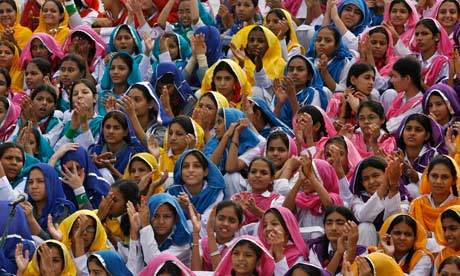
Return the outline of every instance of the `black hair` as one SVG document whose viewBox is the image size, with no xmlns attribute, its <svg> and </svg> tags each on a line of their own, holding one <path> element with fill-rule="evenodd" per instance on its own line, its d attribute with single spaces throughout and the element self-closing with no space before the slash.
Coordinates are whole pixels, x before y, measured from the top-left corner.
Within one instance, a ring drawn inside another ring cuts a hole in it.
<svg viewBox="0 0 460 276">
<path fill-rule="evenodd" d="M 143 85 L 139 84 L 134 84 L 130 89 L 128 93 L 134 88 L 139 89 L 146 100 L 148 102 L 154 101 L 154 99 L 147 88 Z M 155 105 L 153 108 L 149 110 L 148 115 L 149 113 L 149 119 L 151 120 L 157 117 L 158 110 L 155 109 Z"/>
<path fill-rule="evenodd" d="M 270 171 L 270 175 L 273 177 L 274 176 L 276 171 L 275 166 L 272 161 L 265 157 L 259 157 L 261 156 L 257 157 L 251 161 L 248 167 L 249 172 L 250 171 L 252 166 L 255 161 L 264 161 L 268 166 Z"/>
<path fill-rule="evenodd" d="M 402 130 L 401 136 L 397 141 L 397 146 L 404 151 L 406 146 L 403 138 L 403 134 L 407 124 L 411 121 L 417 121 L 425 130 L 425 131 L 430 133 L 430 137 L 429 140 L 432 136 L 432 131 L 431 122 L 429 118 L 422 114 L 416 113 L 408 116 L 405 122 L 403 132 Z"/>
<path fill-rule="evenodd" d="M 313 78 L 314 74 L 314 69 L 311 64 L 311 63 L 306 60 L 302 55 L 296 55 L 289 59 L 289 60 L 286 67 L 289 71 L 289 65 L 294 59 L 298 59 L 302 60 L 306 67 L 307 75 L 307 80 L 305 84 L 305 86 L 309 86 L 310 82 L 311 82 L 311 78 Z"/>
<path fill-rule="evenodd" d="M 92 262 L 96 263 L 97 265 L 103 269 L 104 269 L 105 272 L 109 272 L 106 269 L 102 264 L 99 259 L 99 258 L 94 255 L 90 255 L 87 260 L 87 264 L 91 263 Z"/>
<path fill-rule="evenodd" d="M 406 8 L 408 11 L 409 15 L 412 14 L 412 10 L 410 6 L 407 4 L 405 0 L 395 0 L 391 1 L 389 9 L 390 13 L 392 8 L 395 4 L 403 3 Z"/>
<path fill-rule="evenodd" d="M 289 151 L 290 143 L 288 136 L 284 131 L 280 130 L 277 130 L 273 132 L 269 134 L 269 135 L 267 138 L 267 148 L 271 141 L 278 139 L 280 139 Z"/>
<path fill-rule="evenodd" d="M 287 19 L 284 13 L 281 9 L 275 8 L 277 9 L 272 9 L 266 14 L 265 18 L 269 18 L 267 17 L 271 14 L 275 14 L 278 18 L 280 20 Z M 291 41 L 290 34 L 290 26 L 289 28 L 285 35 L 286 37 L 286 43 L 289 43 L 290 39 Z"/>
<path fill-rule="evenodd" d="M 259 261 L 261 258 L 263 254 L 263 250 L 255 244 L 252 242 L 248 240 L 243 239 L 239 241 L 233 246 L 233 248 L 232 252 L 237 247 L 248 245 L 251 250 L 255 253 L 257 261 Z M 255 267 L 252 275 L 257 276 L 259 275 L 257 270 Z M 231 274 L 234 275 L 234 271 L 233 268 Z"/>
<path fill-rule="evenodd" d="M 293 241 L 289 230 L 284 219 L 278 209 L 274 208 L 270 208 L 265 212 L 264 216 L 269 213 L 272 213 L 279 221 L 283 228 L 283 229 L 288 236 L 289 238 L 289 240 Z"/>
<path fill-rule="evenodd" d="M 44 7 L 47 2 L 51 2 L 55 3 L 58 9 L 60 15 L 64 15 L 63 16 L 59 21 L 59 23 L 63 22 L 65 15 L 64 7 L 62 3 L 60 1 L 56 0 L 46 0 L 41 7 L 41 9 L 42 11 Z"/>
<path fill-rule="evenodd" d="M 2 74 L 4 76 L 6 83 L 7 88 L 9 89 L 11 86 L 11 77 L 9 73 L 9 70 L 5 68 L 0 68 L 0 74 Z"/>
<path fill-rule="evenodd" d="M 0 96 L 0 102 L 4 104 L 5 108 L 5 112 L 9 109 L 10 105 L 8 99 L 4 96 Z"/>
<path fill-rule="evenodd" d="M 434 35 L 432 36 L 439 35 L 440 35 L 440 31 L 433 20 L 434 19 L 428 18 L 424 18 L 417 22 L 416 27 L 416 28 L 421 25 L 428 29 Z"/>
<path fill-rule="evenodd" d="M 439 266 L 438 270 L 437 270 L 439 275 L 440 275 L 445 265 L 451 264 L 455 265 L 458 270 L 460 270 L 460 257 L 458 256 L 450 256 L 443 260 Z"/>
<path fill-rule="evenodd" d="M 31 132 L 36 142 L 37 149 L 39 152 L 40 148 L 40 140 L 41 134 L 37 128 L 33 128 L 32 127 Z"/>
<path fill-rule="evenodd" d="M 311 116 L 312 120 L 312 124 L 314 125 L 319 122 L 320 123 L 320 127 L 317 133 L 318 135 L 319 136 L 315 137 L 315 141 L 319 140 L 320 138 L 324 136 L 328 136 L 327 132 L 326 131 L 326 127 L 323 115 L 322 114 L 315 106 L 311 105 L 304 105 L 298 110 L 297 115 L 298 116 L 302 113 L 307 113 Z"/>
<path fill-rule="evenodd" d="M 0 0 L 0 4 L 5 3 L 9 4 L 13 9 L 17 14 L 18 12 L 17 7 L 15 1 L 13 0 Z M 19 16 L 18 14 L 17 16 Z"/>
<path fill-rule="evenodd" d="M 112 62 L 116 59 L 120 59 L 127 65 L 129 69 L 129 73 L 131 73 L 133 69 L 134 63 L 133 65 L 133 60 L 129 54 L 119 54 L 112 58 Z"/>
<path fill-rule="evenodd" d="M 309 276 L 321 276 L 323 275 L 320 269 L 311 265 L 310 265 L 303 263 L 297 263 L 288 271 L 291 271 L 292 273 L 296 270 L 299 270 L 305 273 Z"/>
<path fill-rule="evenodd" d="M 358 107 L 357 113 L 356 113 L 358 118 L 359 116 L 359 115 L 363 108 L 369 108 L 372 112 L 377 114 L 379 118 L 384 120 L 382 125 L 381 126 L 381 130 L 382 128 L 385 132 L 389 133 L 386 126 L 386 117 L 384 108 L 380 102 L 375 101 L 371 100 L 367 100 L 360 103 Z"/>
<path fill-rule="evenodd" d="M 409 76 L 410 77 L 412 82 L 417 88 L 418 89 L 424 93 L 425 91 L 421 83 L 421 72 L 422 74 L 421 67 L 419 61 L 412 57 L 403 57 L 405 58 L 401 58 L 394 63 L 392 69 L 397 72 L 401 75 L 401 77 Z"/>
<path fill-rule="evenodd" d="M 87 79 L 79 79 L 79 80 L 74 81 L 69 92 L 69 96 L 70 108 L 73 109 L 73 91 L 76 85 L 80 84 L 84 84 L 91 92 L 94 98 L 97 94 L 98 95 L 96 86 L 95 86 L 93 82 Z M 94 107 L 96 103 L 94 103 L 93 106 Z"/>
<path fill-rule="evenodd" d="M 439 14 L 439 9 L 443 4 L 447 2 L 454 3 L 456 7 L 457 11 L 457 13 L 459 13 L 460 15 L 460 5 L 457 1 L 453 0 L 446 0 L 442 1 L 443 2 L 439 5 L 438 12 Z"/>
<path fill-rule="evenodd" d="M 13 142 L 6 142 L 2 144 L 0 144 L 0 160 L 8 149 L 19 149 L 21 153 L 22 157 L 22 162 L 24 167 L 25 161 L 25 154 L 23 148 L 17 144 Z M 9 180 L 11 180 L 10 178 Z"/>
<path fill-rule="evenodd" d="M 49 241 L 45 241 L 45 243 L 50 249 L 53 248 L 57 249 L 59 253 L 59 257 L 61 258 L 63 264 L 65 264 L 65 260 L 64 253 L 60 245 L 56 244 L 55 242 Z M 37 264 L 40 265 L 41 255 L 42 254 L 37 253 Z"/>
<path fill-rule="evenodd" d="M 169 125 L 170 128 L 172 124 L 176 123 L 180 125 L 185 131 L 188 134 L 196 135 L 195 134 L 193 123 L 190 117 L 184 115 L 181 115 L 174 117 Z"/>
<path fill-rule="evenodd" d="M 35 88 L 32 92 L 30 96 L 32 100 L 41 92 L 45 92 L 49 93 L 52 97 L 54 101 L 54 108 L 50 113 L 46 121 L 46 124 L 48 124 L 54 116 L 54 111 L 55 111 L 58 104 L 58 96 L 54 87 L 50 85 L 46 84 L 41 84 Z"/>
<path fill-rule="evenodd" d="M 389 37 L 388 33 L 384 27 L 380 26 L 374 28 L 369 31 L 369 36 L 374 35 L 372 34 L 380 33 L 385 35 L 387 42 L 388 45 L 389 41 Z"/>
<path fill-rule="evenodd" d="M 8 47 L 12 52 L 13 54 L 13 56 L 17 48 L 18 52 L 20 50 L 12 43 L 6 40 L 0 40 L 0 46 L 4 46 Z"/>
<path fill-rule="evenodd" d="M 395 226 L 399 224 L 403 223 L 409 226 L 412 230 L 414 234 L 414 239 L 416 239 L 417 235 L 417 224 L 415 220 L 411 217 L 408 215 L 402 214 L 393 219 L 393 220 L 389 226 L 386 233 L 390 235 L 392 231 Z M 406 254 L 404 265 L 403 264 L 402 268 L 405 273 L 409 273 L 409 266 L 414 253 L 415 253 L 414 247 L 412 246 Z"/>
<path fill-rule="evenodd" d="M 238 224 L 240 224 L 243 222 L 243 218 L 244 212 L 241 206 L 238 202 L 230 200 L 223 200 L 218 203 L 216 207 L 216 215 L 224 208 L 228 207 L 232 207 L 234 210 L 238 219 Z"/>
<path fill-rule="evenodd" d="M 49 61 L 42 58 L 34 58 L 25 63 L 27 64 L 25 64 L 24 68 L 26 69 L 29 64 L 35 64 L 43 75 L 46 76 L 51 77 L 51 64 Z"/>
<path fill-rule="evenodd" d="M 218 62 L 215 68 L 214 68 L 212 81 L 211 84 L 211 90 L 216 91 L 216 86 L 214 82 L 214 76 L 215 76 L 217 72 L 224 71 L 225 71 L 231 74 L 235 81 L 238 82 L 238 79 L 236 74 L 233 70 L 232 68 L 226 61 L 222 60 L 220 61 L 218 61 Z"/>
<path fill-rule="evenodd" d="M 365 189 L 362 183 L 363 182 L 362 177 L 362 172 L 367 168 L 371 167 L 379 170 L 385 172 L 387 165 L 387 164 L 384 159 L 381 158 L 377 156 L 372 156 L 365 158 L 360 164 L 356 172 L 356 176 L 354 179 L 355 183 L 351 183 L 353 184 L 351 185 L 360 191 L 365 190 Z M 355 187 L 358 183 L 359 187 Z M 352 191 L 353 193 L 356 191 Z"/>
<path fill-rule="evenodd" d="M 265 125 L 269 123 L 269 119 L 268 117 L 263 110 L 263 109 L 256 104 L 253 104 L 253 113 L 255 114 L 257 111 L 260 112 L 262 119 L 263 120 Z"/>
<path fill-rule="evenodd" d="M 201 100 L 202 99 L 206 97 L 211 99 L 217 110 L 219 107 L 218 103 L 217 101 L 215 97 L 214 97 L 212 92 L 207 92 L 201 96 L 199 100 L 200 102 Z"/>
<path fill-rule="evenodd" d="M 181 275 L 183 274 L 182 271 L 174 262 L 170 261 L 166 261 L 161 267 L 162 268 L 158 271 L 157 275 L 164 274 L 168 274 L 172 276 Z"/>
<path fill-rule="evenodd" d="M 135 37 L 132 33 L 131 31 L 133 31 L 137 33 L 137 30 L 133 29 L 130 29 L 127 24 L 122 24 L 118 30 L 117 35 L 116 33 L 115 38 L 121 30 L 125 30 L 129 33 L 132 38 L 134 43 L 133 44 L 133 53 L 138 54 L 140 54 L 140 51 L 136 42 L 136 38 Z"/>
<path fill-rule="evenodd" d="M 335 143 L 337 143 L 343 146 L 347 154 L 348 152 L 348 147 L 344 137 L 340 135 L 335 135 L 327 140 L 324 146 L 325 149 L 328 145 Z"/>
<path fill-rule="evenodd" d="M 86 64 L 84 60 L 81 56 L 77 54 L 69 53 L 62 59 L 61 64 L 66 61 L 72 61 L 76 63 L 78 68 L 80 72 L 80 74 L 83 73 L 83 76 L 81 77 L 86 77 Z"/>
<path fill-rule="evenodd" d="M 249 31 L 248 35 L 248 39 L 249 41 L 249 37 L 252 33 L 257 32 L 262 32 L 264 36 L 264 37 L 268 44 L 268 41 L 266 37 L 265 33 L 262 27 L 258 25 L 254 25 L 256 26 L 254 27 Z M 251 0 L 254 1 L 258 1 L 256 0 Z M 256 5 L 255 7 L 257 7 Z"/>
<path fill-rule="evenodd" d="M 334 44 L 336 48 L 338 47 L 341 41 L 341 35 L 334 26 L 329 25 L 325 25 L 327 26 L 322 26 L 322 27 L 318 29 L 317 33 L 318 35 L 320 31 L 324 29 L 330 30 L 333 34 L 335 42 Z"/>
<path fill-rule="evenodd" d="M 110 188 L 117 188 L 126 203 L 130 200 L 133 204 L 135 206 L 140 203 L 140 198 L 139 189 L 136 183 L 132 181 L 125 179 L 119 179 L 112 184 Z M 121 217 L 120 223 L 120 227 L 122 231 L 125 236 L 130 236 L 130 227 L 131 227 L 128 214 L 124 213 Z"/>
<path fill-rule="evenodd" d="M 71 38 L 77 37 L 81 39 L 83 39 L 89 42 L 91 45 L 92 46 L 88 53 L 88 64 L 90 64 L 95 55 L 96 51 L 96 48 L 94 40 L 85 32 L 83 31 L 76 31 L 72 34 Z M 77 6 L 77 1 L 75 1 L 75 2 Z"/>
<path fill-rule="evenodd" d="M 203 168 L 203 170 L 209 169 L 208 168 L 208 163 L 205 157 L 201 152 L 197 150 L 194 150 L 190 152 L 184 157 L 184 161 L 187 156 L 191 155 L 195 156 L 198 160 L 200 164 Z"/>
<path fill-rule="evenodd" d="M 118 122 L 122 127 L 124 130 L 128 130 L 128 122 L 126 117 L 123 113 L 114 110 L 107 113 L 104 118 L 101 125 L 103 129 L 105 123 L 108 119 L 112 118 Z M 124 139 L 126 142 L 130 142 L 130 137 L 129 132 L 124 138 Z"/>
<path fill-rule="evenodd" d="M 350 68 L 346 79 L 346 83 L 347 87 L 351 86 L 355 87 L 354 86 L 351 82 L 351 78 L 354 77 L 356 78 L 365 73 L 369 71 L 372 71 L 375 75 L 375 68 L 369 64 L 365 62 L 357 62 L 359 63 L 354 63 Z"/>
<path fill-rule="evenodd" d="M 427 175 L 429 175 L 434 167 L 435 166 L 439 164 L 442 164 L 448 167 L 449 170 L 454 179 L 454 184 L 453 182 L 452 189 L 453 195 L 457 197 L 458 196 L 458 192 L 456 184 L 457 177 L 457 172 L 455 166 L 452 162 L 450 158 L 444 155 L 437 155 L 429 162 L 427 170 Z"/>
</svg>

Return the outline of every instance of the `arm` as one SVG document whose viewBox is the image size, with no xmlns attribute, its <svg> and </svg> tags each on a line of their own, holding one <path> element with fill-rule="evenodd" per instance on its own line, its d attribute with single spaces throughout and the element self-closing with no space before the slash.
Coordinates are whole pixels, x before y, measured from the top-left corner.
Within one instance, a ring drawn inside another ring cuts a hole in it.
<svg viewBox="0 0 460 276">
<path fill-rule="evenodd" d="M 248 119 L 242 119 L 244 120 L 239 120 L 238 124 L 239 124 L 235 129 L 234 133 L 233 134 L 225 166 L 226 171 L 230 173 L 233 172 L 237 172 L 241 170 L 245 167 L 246 167 L 246 163 L 243 161 L 238 159 L 239 136 L 241 131 L 248 127 L 249 122 Z M 237 162 L 234 161 L 237 160 Z"/>
<path fill-rule="evenodd" d="M 340 18 L 335 0 L 330 0 L 330 15 L 335 25 L 343 37 L 348 31 L 348 29 Z M 329 0 L 328 3 L 329 5 Z"/>
<path fill-rule="evenodd" d="M 303 173 L 300 173 L 299 178 L 292 189 L 291 189 L 287 195 L 283 204 L 283 207 L 287 208 L 292 211 L 295 215 L 296 211 L 296 208 L 295 199 L 297 195 L 297 194 L 302 186 L 304 181 L 305 181 L 305 177 Z"/>
<path fill-rule="evenodd" d="M 203 269 L 202 264 L 202 258 L 200 252 L 200 245 L 199 234 L 201 230 L 201 225 L 200 216 L 193 207 L 192 204 L 189 204 L 189 211 L 190 217 L 192 224 L 193 227 L 192 242 L 191 268 L 194 271 L 199 271 Z"/>
<path fill-rule="evenodd" d="M 166 26 L 167 19 L 175 3 L 175 0 L 169 0 L 160 13 L 157 22 L 164 30 Z"/>
</svg>

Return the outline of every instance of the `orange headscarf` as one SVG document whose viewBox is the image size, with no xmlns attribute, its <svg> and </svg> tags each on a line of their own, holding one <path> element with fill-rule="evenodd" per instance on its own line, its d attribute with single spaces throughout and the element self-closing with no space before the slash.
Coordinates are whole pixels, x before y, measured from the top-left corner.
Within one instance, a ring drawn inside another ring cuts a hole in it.
<svg viewBox="0 0 460 276">
<path fill-rule="evenodd" d="M 458 256 L 460 255 L 460 251 L 455 251 L 453 248 L 449 247 L 445 237 L 441 219 L 442 213 L 446 212 L 447 210 L 451 210 L 455 212 L 459 219 L 460 221 L 460 205 L 456 205 L 450 207 L 446 209 L 441 213 L 436 221 L 434 232 L 437 243 L 441 245 L 445 246 L 441 252 L 437 256 L 435 265 L 436 265 L 437 269 L 442 262 L 442 261 L 451 256 Z"/>
<path fill-rule="evenodd" d="M 54 37 L 56 41 L 57 41 L 59 45 L 62 45 L 70 32 L 70 30 L 68 26 L 69 16 L 67 12 L 63 6 L 64 10 L 64 17 L 62 21 L 59 24 L 58 28 L 54 30 L 47 30 L 46 23 L 44 22 L 42 9 L 40 12 L 39 23 L 38 28 L 34 31 L 34 35 L 36 33 L 44 32 L 42 33 L 47 33 Z M 42 7 L 46 4 L 46 0 L 45 3 Z"/>
<path fill-rule="evenodd" d="M 17 43 L 20 49 L 23 49 L 32 35 L 32 31 L 28 28 L 23 26 L 20 24 L 21 12 L 20 6 L 18 4 L 16 0 L 15 3 L 15 7 L 12 9 L 16 8 L 16 20 L 13 26 L 5 26 L 2 24 L 0 24 L 0 35 L 7 27 L 11 27 L 14 31 L 13 36 Z M 10 3 L 8 2 L 2 2 L 5 3 Z"/>
</svg>

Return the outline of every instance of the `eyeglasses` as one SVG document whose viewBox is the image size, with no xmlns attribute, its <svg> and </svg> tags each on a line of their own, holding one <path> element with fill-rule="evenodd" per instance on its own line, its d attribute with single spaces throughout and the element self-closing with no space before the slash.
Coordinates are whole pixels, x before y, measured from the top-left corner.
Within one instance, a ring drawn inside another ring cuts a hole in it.
<svg viewBox="0 0 460 276">
<path fill-rule="evenodd" d="M 85 228 L 84 231 L 84 232 L 92 234 L 96 232 L 96 227 L 92 226 L 89 226 Z"/>
</svg>

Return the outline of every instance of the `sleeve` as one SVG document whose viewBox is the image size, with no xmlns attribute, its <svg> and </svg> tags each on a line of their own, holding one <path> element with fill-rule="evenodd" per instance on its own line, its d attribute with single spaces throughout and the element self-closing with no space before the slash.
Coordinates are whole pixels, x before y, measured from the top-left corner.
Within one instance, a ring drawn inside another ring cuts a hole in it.
<svg viewBox="0 0 460 276">
<path fill-rule="evenodd" d="M 141 72 L 141 79 L 144 81 L 149 82 L 151 78 L 153 73 L 153 69 L 151 65 L 150 58 L 142 54 L 142 58 L 139 64 L 139 69 Z"/>
<path fill-rule="evenodd" d="M 172 61 L 169 51 L 165 51 L 167 52 L 160 53 L 160 55 L 158 57 L 160 63 L 165 62 L 172 62 Z"/>
<path fill-rule="evenodd" d="M 152 228 L 150 225 L 145 227 L 140 230 L 140 243 L 142 250 L 144 263 L 148 264 L 153 257 L 161 253 L 158 247 L 158 245 L 155 239 L 154 233 Z"/>
<path fill-rule="evenodd" d="M 387 197 L 385 197 L 383 203 L 385 207 L 384 218 L 383 217 L 384 220 L 390 216 L 394 214 L 402 212 L 401 211 L 401 199 L 399 191 L 398 193 L 391 198 Z"/>
<path fill-rule="evenodd" d="M 79 143 L 79 145 L 87 150 L 88 150 L 89 146 L 95 143 L 96 143 L 96 141 L 91 131 L 89 130 L 87 131 L 78 135 L 78 136 L 74 138 L 74 142 L 77 143 Z"/>
<path fill-rule="evenodd" d="M 354 34 L 349 31 L 348 30 L 342 38 L 344 42 L 345 45 L 351 50 L 358 51 L 358 38 Z"/>
<path fill-rule="evenodd" d="M 152 28 L 146 21 L 142 26 L 138 27 L 137 30 L 140 36 L 143 38 L 143 35 L 147 32 L 149 33 L 150 37 L 152 40 L 156 40 L 156 38 L 160 37 L 164 32 L 162 28 L 158 26 Z"/>
<path fill-rule="evenodd" d="M 395 52 L 394 54 L 399 56 L 404 57 L 411 54 L 411 52 L 407 46 L 404 43 L 401 39 L 398 39 L 397 43 L 396 43 L 394 48 Z"/>
<path fill-rule="evenodd" d="M 144 268 L 144 260 L 142 252 L 142 247 L 139 240 L 130 240 L 129 245 L 129 250 L 127 264 L 128 269 L 136 275 Z"/>
<path fill-rule="evenodd" d="M 276 179 L 275 178 L 274 183 L 273 191 L 276 192 L 280 194 L 284 197 L 285 196 L 289 193 L 290 188 L 288 179 Z"/>
<path fill-rule="evenodd" d="M 281 276 L 285 275 L 289 268 L 286 257 L 283 258 L 283 259 L 276 263 L 275 262 L 274 276 Z M 300 262 L 304 262 L 305 261 L 303 257 L 302 256 L 298 258 L 292 266 Z"/>
<path fill-rule="evenodd" d="M 432 260 L 431 259 L 428 255 L 424 254 L 419 260 L 409 274 L 409 276 L 414 276 L 425 275 L 429 276 L 431 273 L 433 266 Z"/>
<path fill-rule="evenodd" d="M 169 253 L 175 256 L 183 263 L 188 267 L 192 266 L 191 265 L 191 249 L 189 244 L 187 244 L 180 246 L 176 245 L 172 245 L 172 246 L 163 252 Z"/>
<path fill-rule="evenodd" d="M 272 201 L 270 207 L 281 206 L 283 205 L 285 198 L 283 195 L 280 195 L 278 198 Z"/>
<path fill-rule="evenodd" d="M 261 151 L 258 145 L 248 150 L 244 153 L 242 155 L 238 156 L 238 159 L 241 160 L 246 163 L 247 166 L 249 166 L 250 162 L 257 157 L 260 156 Z"/>
<path fill-rule="evenodd" d="M 319 267 L 323 267 L 316 253 L 313 249 L 310 249 L 309 252 L 309 256 L 308 254 L 309 259 L 309 263 L 310 263 Z"/>
<path fill-rule="evenodd" d="M 90 275 L 87 269 L 87 262 L 88 256 L 85 254 L 81 256 L 73 259 L 75 265 L 77 270 L 77 276 L 88 276 Z"/>
<path fill-rule="evenodd" d="M 52 148 L 56 144 L 61 135 L 64 125 L 61 120 L 47 133 L 42 135 L 47 139 Z"/>
<path fill-rule="evenodd" d="M 384 201 L 379 198 L 377 193 L 374 193 L 365 204 L 360 197 L 354 196 L 351 206 L 356 218 L 360 222 L 373 222 L 380 213 L 385 210 Z"/>
<path fill-rule="evenodd" d="M 5 176 L 4 176 L 0 178 L 0 200 L 5 201 L 11 201 L 15 199 L 19 195 L 20 191 L 21 190 L 13 189 L 7 177 Z"/>
<path fill-rule="evenodd" d="M 339 192 L 346 206 L 351 206 L 351 205 L 353 198 L 353 194 L 351 193 L 349 183 L 347 178 L 345 175 L 345 177 L 339 180 Z"/>
<path fill-rule="evenodd" d="M 286 39 L 283 39 L 279 40 L 281 47 L 282 51 L 282 55 L 283 59 L 287 61 L 289 60 L 288 57 L 288 52 L 287 48 Z"/>
<path fill-rule="evenodd" d="M 355 62 L 355 58 L 351 60 L 347 61 L 342 70 L 339 83 L 336 83 L 336 91 L 332 91 L 335 92 L 343 92 L 347 88 L 346 81 L 349 71 L 351 67 Z"/>
<path fill-rule="evenodd" d="M 265 72 L 264 68 L 263 68 L 258 72 L 254 70 L 254 86 L 257 86 L 263 88 L 268 88 L 272 86 L 272 82 L 267 76 Z"/>
</svg>

